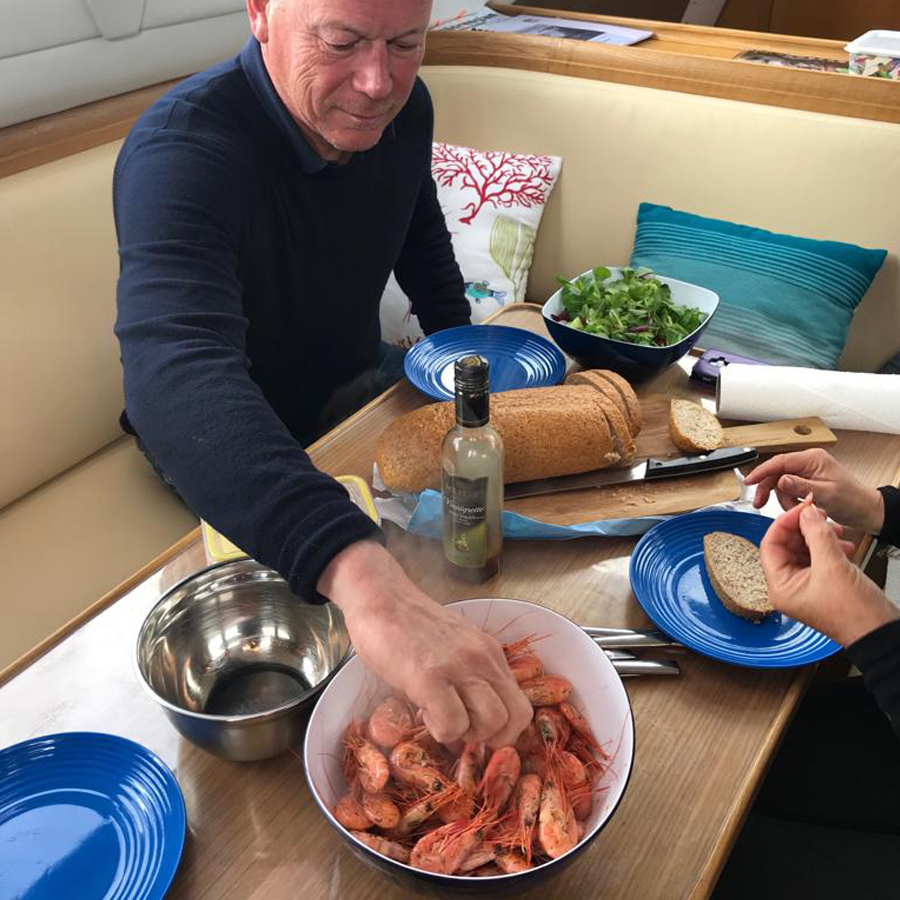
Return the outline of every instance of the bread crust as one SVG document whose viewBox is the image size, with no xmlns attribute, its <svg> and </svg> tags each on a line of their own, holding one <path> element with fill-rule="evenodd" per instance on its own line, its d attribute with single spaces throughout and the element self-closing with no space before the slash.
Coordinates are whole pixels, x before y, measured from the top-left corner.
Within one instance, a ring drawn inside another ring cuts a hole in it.
<svg viewBox="0 0 900 900">
<path fill-rule="evenodd" d="M 599 394 L 587 385 L 561 385 L 555 387 L 528 389 L 499 393 L 491 397 L 491 422 L 504 441 L 504 480 L 508 483 L 585 472 L 618 464 L 622 458 L 616 448 L 607 413 Z M 440 455 L 443 438 L 455 421 L 453 401 L 427 405 L 400 416 L 383 431 L 376 442 L 375 453 L 381 479 L 390 490 L 415 493 L 428 487 L 440 488 Z"/>
<path fill-rule="evenodd" d="M 598 390 L 602 390 L 600 384 L 607 384 L 617 391 L 621 399 L 629 424 L 632 435 L 636 438 L 643 426 L 643 418 L 640 403 L 633 389 L 627 380 L 617 373 L 610 370 L 600 369 L 593 369 L 575 373 L 568 378 L 574 381 L 576 375 L 583 377 L 587 383 L 594 384 Z"/>
<path fill-rule="evenodd" d="M 713 532 L 704 536 L 704 564 L 713 589 L 724 607 L 733 614 L 757 623 L 774 610 L 767 596 L 764 574 L 757 545 L 742 537 L 725 532 Z M 737 571 L 738 564 L 742 570 Z M 742 596 L 742 589 L 746 596 Z"/>
</svg>

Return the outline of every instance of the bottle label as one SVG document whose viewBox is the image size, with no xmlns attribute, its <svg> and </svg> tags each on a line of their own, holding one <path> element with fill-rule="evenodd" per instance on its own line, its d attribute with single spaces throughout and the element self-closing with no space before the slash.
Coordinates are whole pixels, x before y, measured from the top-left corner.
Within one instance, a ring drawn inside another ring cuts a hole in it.
<svg viewBox="0 0 900 900">
<path fill-rule="evenodd" d="M 487 541 L 486 508 L 488 489 L 488 477 L 472 479 L 450 475 L 445 471 L 443 475 L 442 493 L 443 497 L 444 547 L 446 557 L 454 564 L 465 567 L 480 567 L 485 565 L 487 560 Z"/>
</svg>

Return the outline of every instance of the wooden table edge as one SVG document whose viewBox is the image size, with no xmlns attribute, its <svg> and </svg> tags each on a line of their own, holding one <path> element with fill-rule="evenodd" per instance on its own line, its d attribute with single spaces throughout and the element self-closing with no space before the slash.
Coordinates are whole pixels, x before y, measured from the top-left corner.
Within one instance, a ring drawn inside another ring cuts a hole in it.
<svg viewBox="0 0 900 900">
<path fill-rule="evenodd" d="M 125 580 L 120 583 L 28 651 L 0 670 L 0 687 L 1 687 L 97 615 L 102 612 L 196 541 L 200 540 L 200 530 L 199 525 L 163 551 Z"/>
</svg>

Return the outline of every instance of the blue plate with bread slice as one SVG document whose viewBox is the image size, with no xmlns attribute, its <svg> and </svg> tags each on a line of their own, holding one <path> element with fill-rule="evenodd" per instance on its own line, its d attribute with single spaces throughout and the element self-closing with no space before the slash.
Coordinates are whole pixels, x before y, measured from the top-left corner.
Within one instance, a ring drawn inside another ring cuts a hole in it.
<svg viewBox="0 0 900 900">
<path fill-rule="evenodd" d="M 768 516 L 716 508 L 674 517 L 655 526 L 640 538 L 629 563 L 632 589 L 645 612 L 661 630 L 695 651 L 719 660 L 749 667 L 776 668 L 799 666 L 818 661 L 835 653 L 841 647 L 819 632 L 778 612 L 770 612 L 757 623 L 738 616 L 724 606 L 710 581 L 704 561 L 704 537 L 714 532 L 723 532 L 745 538 L 758 546 L 772 521 Z"/>
</svg>

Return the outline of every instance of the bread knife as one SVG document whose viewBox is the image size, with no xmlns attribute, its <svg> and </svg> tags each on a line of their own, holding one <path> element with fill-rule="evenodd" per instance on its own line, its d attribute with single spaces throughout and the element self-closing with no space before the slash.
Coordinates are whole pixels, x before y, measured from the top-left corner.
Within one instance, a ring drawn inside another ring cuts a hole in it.
<svg viewBox="0 0 900 900">
<path fill-rule="evenodd" d="M 561 476 L 509 484 L 504 487 L 504 499 L 509 500 L 530 496 L 645 481 L 651 482 L 666 478 L 709 472 L 730 468 L 756 460 L 759 452 L 754 448 L 736 447 L 720 449 L 703 454 L 664 459 L 650 458 L 630 467 L 603 469 L 575 475 Z"/>
</svg>

